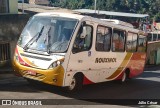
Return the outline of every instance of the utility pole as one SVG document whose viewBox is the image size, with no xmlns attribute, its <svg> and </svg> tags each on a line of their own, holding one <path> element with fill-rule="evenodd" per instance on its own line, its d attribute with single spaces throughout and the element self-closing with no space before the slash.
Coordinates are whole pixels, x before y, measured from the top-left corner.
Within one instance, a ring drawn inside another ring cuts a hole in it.
<svg viewBox="0 0 160 108">
<path fill-rule="evenodd" d="M 95 4 L 94 9 L 96 14 L 97 1 L 98 0 L 95 0 Z"/>
<path fill-rule="evenodd" d="M 23 8 L 24 4 L 24 0 L 22 0 L 22 12 L 24 15 L 24 6 Z"/>
</svg>

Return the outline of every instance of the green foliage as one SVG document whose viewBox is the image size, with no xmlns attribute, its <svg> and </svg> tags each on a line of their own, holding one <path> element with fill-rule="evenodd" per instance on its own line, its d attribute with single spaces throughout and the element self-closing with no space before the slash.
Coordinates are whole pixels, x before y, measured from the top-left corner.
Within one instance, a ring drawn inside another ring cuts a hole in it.
<svg viewBox="0 0 160 108">
<path fill-rule="evenodd" d="M 160 18 L 160 0 L 97 0 L 97 9 L 102 10 L 110 11 L 125 12 L 135 13 L 148 14 L 153 18 L 154 18 L 155 16 L 156 20 Z M 51 0 L 53 6 L 58 6 L 63 8 L 74 9 L 80 9 L 85 8 L 90 9 L 94 9 L 94 4 L 95 0 Z"/>
<path fill-rule="evenodd" d="M 160 12 L 158 12 L 154 17 L 154 19 L 156 22 L 160 22 Z"/>
</svg>

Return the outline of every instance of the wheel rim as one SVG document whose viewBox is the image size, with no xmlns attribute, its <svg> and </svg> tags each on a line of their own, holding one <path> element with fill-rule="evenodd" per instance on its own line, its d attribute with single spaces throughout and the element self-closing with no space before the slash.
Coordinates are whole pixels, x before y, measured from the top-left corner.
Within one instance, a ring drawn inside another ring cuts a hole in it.
<svg viewBox="0 0 160 108">
<path fill-rule="evenodd" d="M 75 88 L 76 82 L 75 78 L 72 78 L 69 88 L 71 89 L 69 90 L 73 90 Z"/>
<path fill-rule="evenodd" d="M 126 78 L 126 73 L 124 73 L 122 78 L 122 82 L 125 82 Z"/>
</svg>

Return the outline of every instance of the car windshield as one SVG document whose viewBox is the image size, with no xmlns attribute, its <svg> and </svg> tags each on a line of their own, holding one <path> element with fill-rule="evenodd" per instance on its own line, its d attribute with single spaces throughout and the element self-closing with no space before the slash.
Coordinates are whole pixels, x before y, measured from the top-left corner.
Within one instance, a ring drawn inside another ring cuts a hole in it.
<svg viewBox="0 0 160 108">
<path fill-rule="evenodd" d="M 18 41 L 18 45 L 24 48 L 24 49 L 28 49 L 42 51 L 47 51 L 49 50 L 51 52 L 64 52 L 67 50 L 69 43 L 70 39 L 75 28 L 77 24 L 78 20 L 69 18 L 59 17 L 49 17 L 35 16 L 31 18 L 31 19 L 27 24 L 22 33 Z"/>
</svg>

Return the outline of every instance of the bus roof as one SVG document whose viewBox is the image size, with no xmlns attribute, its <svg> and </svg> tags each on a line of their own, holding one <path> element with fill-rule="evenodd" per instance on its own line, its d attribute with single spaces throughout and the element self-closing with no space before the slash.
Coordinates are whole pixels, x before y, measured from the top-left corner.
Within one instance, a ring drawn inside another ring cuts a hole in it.
<svg viewBox="0 0 160 108">
<path fill-rule="evenodd" d="M 129 27 L 125 25 L 122 25 L 116 24 L 112 22 L 104 21 L 100 19 L 88 16 L 82 15 L 71 13 L 66 13 L 56 12 L 52 12 L 50 13 L 41 13 L 34 15 L 37 16 L 58 16 L 62 17 L 73 18 L 79 20 L 86 20 L 84 19 L 88 20 L 89 19 L 93 22 L 95 22 L 101 25 L 104 25 L 110 27 L 114 27 L 112 28 L 116 27 L 115 28 L 127 31 L 136 32 L 137 34 L 140 30 L 132 28 L 133 27 Z"/>
<path fill-rule="evenodd" d="M 114 28 L 122 30 L 127 31 L 138 33 L 141 33 L 139 32 L 143 33 L 143 31 L 130 27 L 129 27 L 126 25 L 122 25 L 111 22 L 101 20 L 101 19 L 90 17 L 90 20 L 92 20 L 92 22 L 95 22 L 99 24 L 100 25 L 102 25 Z M 85 20 L 85 17 L 84 18 Z"/>
<path fill-rule="evenodd" d="M 122 21 L 115 19 L 100 19 L 107 22 L 111 22 L 111 23 L 120 25 L 129 27 L 134 28 L 132 24 Z"/>
<path fill-rule="evenodd" d="M 160 34 L 160 31 L 152 31 L 150 32 L 147 33 L 154 34 Z"/>
<path fill-rule="evenodd" d="M 84 16 L 85 18 L 85 16 L 77 14 L 71 13 L 55 12 L 46 12 L 42 13 L 39 13 L 34 16 L 57 16 L 71 18 L 81 20 Z"/>
<path fill-rule="evenodd" d="M 147 14 L 140 14 L 130 13 L 118 12 L 108 11 L 104 11 L 96 10 L 97 15 L 98 14 L 101 14 L 113 16 L 117 16 L 130 17 L 142 18 L 149 17 L 149 15 Z M 95 14 L 95 10 L 87 9 L 79 9 L 75 10 L 72 10 L 77 12 L 84 13 Z"/>
</svg>

